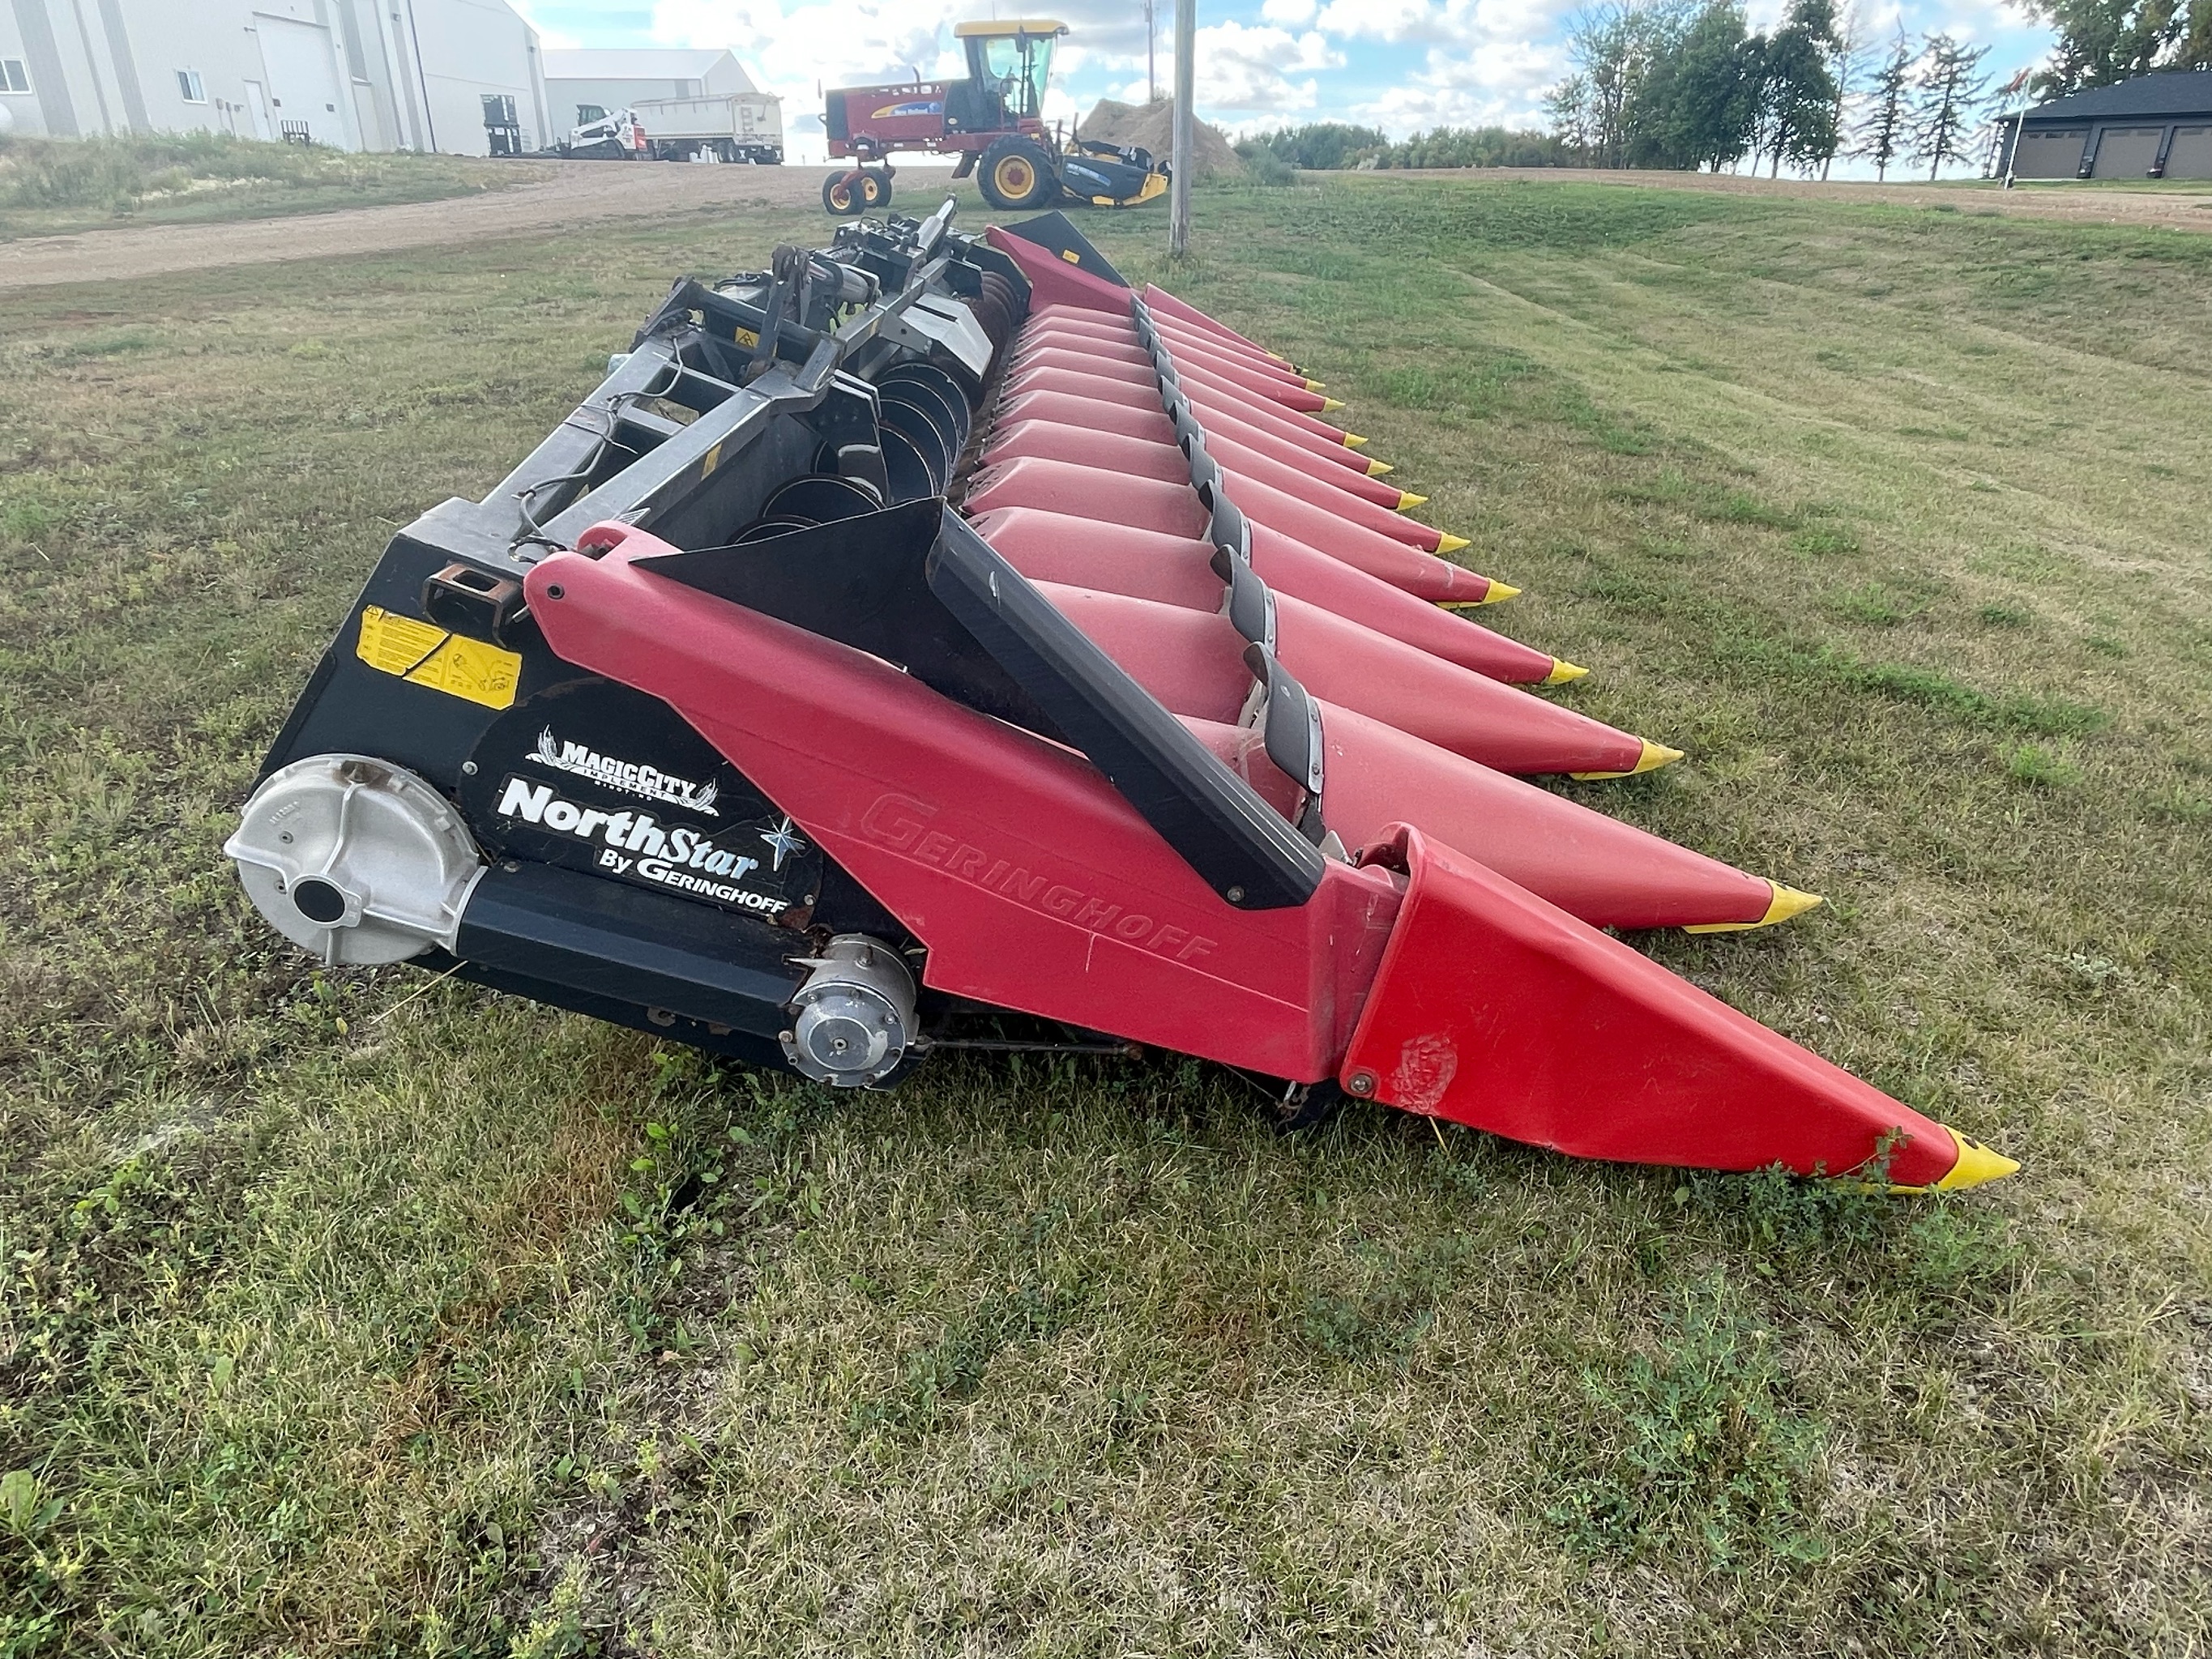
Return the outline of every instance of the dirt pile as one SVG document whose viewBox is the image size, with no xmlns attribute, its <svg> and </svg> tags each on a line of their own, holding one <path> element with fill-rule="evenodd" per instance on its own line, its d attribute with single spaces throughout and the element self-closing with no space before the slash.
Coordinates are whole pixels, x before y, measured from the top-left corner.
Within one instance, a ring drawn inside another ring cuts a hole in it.
<svg viewBox="0 0 2212 1659">
<path fill-rule="evenodd" d="M 1101 99 L 1079 126 L 1079 137 L 1147 149 L 1162 162 L 1171 159 L 1174 103 L 1165 98 L 1141 106 Z M 1234 177 L 1244 173 L 1244 164 L 1220 130 L 1201 121 L 1194 124 L 1193 181 L 1211 177 Z"/>
</svg>

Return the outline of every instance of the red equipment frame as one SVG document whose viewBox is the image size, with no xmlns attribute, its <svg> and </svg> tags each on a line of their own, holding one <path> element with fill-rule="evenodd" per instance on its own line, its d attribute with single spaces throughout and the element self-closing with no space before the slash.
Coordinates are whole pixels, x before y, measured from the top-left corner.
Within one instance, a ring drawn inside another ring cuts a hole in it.
<svg viewBox="0 0 2212 1659">
<path fill-rule="evenodd" d="M 525 584 L 531 610 L 561 658 L 663 698 L 763 788 L 927 947 L 926 983 L 943 991 L 1305 1083 L 1334 1079 L 1348 1092 L 1590 1158 L 1844 1174 L 1886 1154 L 1890 1179 L 1913 1187 L 1974 1176 L 1969 1143 L 1475 862 L 1395 825 L 1355 866 L 1328 861 L 1308 902 L 1267 910 L 1240 909 L 1213 891 L 1100 773 L 1074 752 L 959 705 L 866 653 L 654 574 L 634 562 L 677 553 L 647 532 L 609 523 L 534 568 Z"/>
</svg>

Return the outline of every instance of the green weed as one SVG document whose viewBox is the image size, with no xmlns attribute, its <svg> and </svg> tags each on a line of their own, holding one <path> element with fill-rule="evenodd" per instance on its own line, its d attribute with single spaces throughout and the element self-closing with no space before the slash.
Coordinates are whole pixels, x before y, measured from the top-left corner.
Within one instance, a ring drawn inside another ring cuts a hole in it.
<svg viewBox="0 0 2212 1659">
<path fill-rule="evenodd" d="M 2077 763 L 2035 743 L 2022 743 L 2008 750 L 2004 760 L 2007 775 L 2016 781 L 2044 788 L 2070 788 L 2081 783 L 2082 773 Z"/>
<path fill-rule="evenodd" d="M 1591 1358 L 1580 1378 L 1590 1445 L 1570 1461 L 1553 1453 L 1549 1474 L 1555 1494 L 1548 1517 L 1582 1547 L 1636 1559 L 1655 1552 L 1683 1551 L 1719 1567 L 1735 1565 L 1753 1551 L 1805 1563 L 1821 1560 L 1831 1548 L 1818 1526 L 1815 1474 L 1825 1426 L 1796 1407 L 1780 1359 L 1782 1334 L 1747 1312 L 1724 1283 L 1710 1281 L 1685 1287 L 1678 1305 L 1669 1309 L 1650 1351 Z"/>
</svg>

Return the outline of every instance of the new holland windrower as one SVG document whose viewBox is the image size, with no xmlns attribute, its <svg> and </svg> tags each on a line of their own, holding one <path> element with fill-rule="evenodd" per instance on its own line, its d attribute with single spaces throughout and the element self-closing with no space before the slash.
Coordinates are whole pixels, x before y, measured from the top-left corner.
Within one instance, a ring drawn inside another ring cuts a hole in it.
<svg viewBox="0 0 2212 1659">
<path fill-rule="evenodd" d="M 1966 1187 L 2014 1166 L 1708 996 L 1614 936 L 1636 929 L 1743 930 L 1778 924 L 1818 901 L 1593 811 L 1528 780 L 1620 777 L 1674 761 L 1676 750 L 1578 714 L 1548 691 L 1583 672 L 1473 620 L 1513 591 L 1457 562 L 1468 544 L 1408 515 L 1420 502 L 1327 416 L 1336 404 L 1290 362 L 1154 287 L 1136 291 L 1058 214 L 968 236 L 947 205 L 928 218 L 848 224 L 825 250 L 778 249 L 771 270 L 676 283 L 599 386 L 483 500 L 440 504 L 394 537 L 276 739 L 228 852 L 268 921 L 330 965 L 408 962 L 837 1086 L 889 1087 L 944 1048 L 1172 1049 L 1265 1079 L 1294 1118 L 1353 1096 L 1589 1158 L 1883 1177 L 1905 1188 Z"/>
</svg>

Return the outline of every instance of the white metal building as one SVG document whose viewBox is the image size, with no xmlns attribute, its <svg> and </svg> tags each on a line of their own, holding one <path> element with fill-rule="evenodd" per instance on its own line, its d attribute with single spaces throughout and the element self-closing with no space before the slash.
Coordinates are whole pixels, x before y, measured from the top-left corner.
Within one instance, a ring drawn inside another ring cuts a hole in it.
<svg viewBox="0 0 2212 1659">
<path fill-rule="evenodd" d="M 553 136 L 538 35 L 503 0 L 7 0 L 0 5 L 0 104 L 17 132 L 62 137 L 202 130 L 272 139 L 291 137 L 349 150 L 432 150 L 479 156 L 489 153 L 483 97 L 512 98 L 525 149 L 538 148 Z"/>
<path fill-rule="evenodd" d="M 610 112 L 646 101 L 757 93 L 759 89 L 731 52 L 725 50 L 636 49 L 556 50 L 544 52 L 544 71 L 553 116 L 560 122 L 579 124 L 586 118 L 578 112 L 587 107 Z"/>
</svg>

